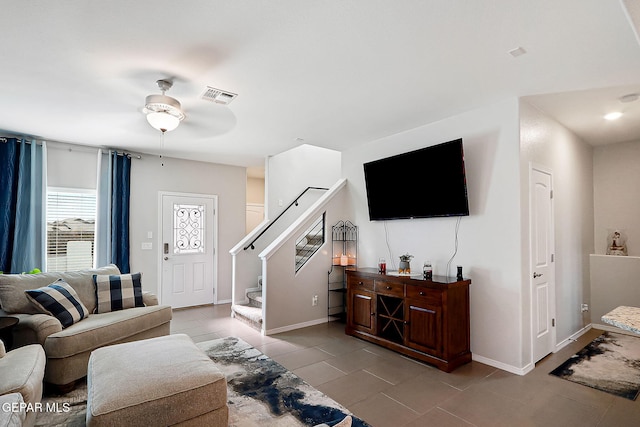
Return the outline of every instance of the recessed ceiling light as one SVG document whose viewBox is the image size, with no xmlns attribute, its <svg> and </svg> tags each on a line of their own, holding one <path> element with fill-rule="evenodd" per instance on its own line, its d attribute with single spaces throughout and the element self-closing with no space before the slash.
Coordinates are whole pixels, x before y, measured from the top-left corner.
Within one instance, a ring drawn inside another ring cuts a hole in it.
<svg viewBox="0 0 640 427">
<path fill-rule="evenodd" d="M 607 120 L 611 121 L 619 119 L 622 115 L 622 113 L 620 112 L 612 112 L 607 114 L 603 117 Z"/>
</svg>

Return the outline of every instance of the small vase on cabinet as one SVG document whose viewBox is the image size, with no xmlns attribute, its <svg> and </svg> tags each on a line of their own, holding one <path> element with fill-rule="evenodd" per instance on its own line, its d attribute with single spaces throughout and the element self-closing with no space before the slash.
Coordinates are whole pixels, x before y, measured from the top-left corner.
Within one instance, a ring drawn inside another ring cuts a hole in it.
<svg viewBox="0 0 640 427">
<path fill-rule="evenodd" d="M 401 255 L 398 269 L 398 273 L 401 274 L 411 274 L 410 261 L 413 257 L 413 255 L 411 255 L 407 253 L 408 254 Z"/>
</svg>

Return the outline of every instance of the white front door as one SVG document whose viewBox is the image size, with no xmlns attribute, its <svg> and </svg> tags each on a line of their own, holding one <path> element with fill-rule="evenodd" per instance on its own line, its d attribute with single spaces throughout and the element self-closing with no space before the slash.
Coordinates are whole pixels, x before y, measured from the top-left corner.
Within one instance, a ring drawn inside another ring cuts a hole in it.
<svg viewBox="0 0 640 427">
<path fill-rule="evenodd" d="M 538 361 L 554 350 L 555 344 L 555 289 L 553 261 L 554 243 L 553 209 L 552 200 L 552 176 L 550 172 L 533 167 L 530 171 L 531 198 L 530 215 L 531 293 L 532 305 L 531 309 L 532 319 L 532 341 L 533 363 Z"/>
<path fill-rule="evenodd" d="M 161 254 L 162 258 L 161 291 L 161 302 L 176 308 L 194 306 L 214 303 L 215 282 L 214 269 L 215 265 L 216 219 L 216 197 L 212 196 L 160 193 L 162 218 L 161 223 L 162 230 L 161 234 L 162 240 Z"/>
</svg>

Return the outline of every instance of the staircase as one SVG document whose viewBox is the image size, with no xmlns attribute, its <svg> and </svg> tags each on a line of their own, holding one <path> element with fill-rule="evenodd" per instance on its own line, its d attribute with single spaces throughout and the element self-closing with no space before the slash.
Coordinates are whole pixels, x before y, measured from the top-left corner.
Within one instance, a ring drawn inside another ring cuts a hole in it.
<svg viewBox="0 0 640 427">
<path fill-rule="evenodd" d="M 262 306 L 263 297 L 262 294 L 262 279 L 259 278 L 257 288 L 251 288 L 246 290 L 245 294 L 247 303 L 232 305 L 231 309 L 234 317 L 248 324 L 258 331 L 262 330 L 263 315 Z M 324 219 L 322 216 L 307 232 L 303 237 L 296 242 L 296 272 L 300 269 L 324 243 Z"/>
<path fill-rule="evenodd" d="M 346 180 L 340 179 L 330 188 L 308 187 L 282 212 L 273 220 L 266 220 L 248 234 L 229 251 L 232 256 L 232 316 L 245 322 L 265 335 L 291 330 L 308 325 L 326 322 L 326 311 L 319 307 L 309 310 L 291 310 L 291 304 L 301 304 L 303 296 L 306 303 L 306 294 L 317 295 L 327 290 L 326 269 L 332 263 L 328 251 L 320 250 L 327 244 L 326 231 L 327 220 L 334 220 L 344 204 L 342 191 L 346 185 Z M 310 190 L 320 190 L 324 193 L 318 197 L 317 192 L 306 194 Z M 259 275 L 263 279 L 256 287 L 255 280 Z M 303 212 L 296 212 L 296 207 L 302 208 Z M 287 216 L 282 214 L 291 208 Z"/>
<path fill-rule="evenodd" d="M 261 332 L 263 319 L 262 318 L 262 287 L 261 278 L 258 279 L 258 287 L 256 288 L 247 289 L 246 294 L 246 298 L 249 302 L 248 303 L 232 305 L 231 309 L 234 317 L 246 323 Z"/>
</svg>

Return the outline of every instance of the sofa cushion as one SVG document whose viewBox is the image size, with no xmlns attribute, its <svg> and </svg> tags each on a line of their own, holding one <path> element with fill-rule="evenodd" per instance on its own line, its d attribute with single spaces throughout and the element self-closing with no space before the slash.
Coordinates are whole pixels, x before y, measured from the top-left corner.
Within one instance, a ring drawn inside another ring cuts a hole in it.
<svg viewBox="0 0 640 427">
<path fill-rule="evenodd" d="M 94 313 L 103 313 L 131 308 L 144 306 L 142 294 L 141 277 L 141 273 L 133 274 L 111 275 L 93 275 L 94 285 L 95 283 L 97 305 Z"/>
<path fill-rule="evenodd" d="M 19 313 L 34 314 L 39 313 L 38 309 L 30 302 L 25 293 L 26 290 L 35 289 L 49 285 L 59 279 L 63 279 L 67 283 L 75 290 L 81 301 L 89 311 L 91 313 L 95 309 L 96 301 L 93 279 L 93 274 L 106 275 L 115 275 L 120 274 L 118 267 L 112 264 L 107 266 L 96 269 L 68 272 L 51 272 L 35 274 L 0 274 L 0 305 L 5 312 L 12 313 Z"/>
<path fill-rule="evenodd" d="M 61 279 L 47 286 L 32 290 L 25 291 L 28 297 L 42 313 L 51 315 L 57 318 L 61 323 L 64 328 L 80 321 L 88 316 L 88 310 L 82 303 L 73 288 Z"/>
<path fill-rule="evenodd" d="M 134 308 L 99 314 L 92 314 L 84 320 L 58 332 L 50 335 L 46 338 L 44 346 L 48 358 L 64 358 L 122 341 L 131 336 L 158 326 L 170 321 L 172 314 L 170 306 L 152 306 Z"/>
</svg>

